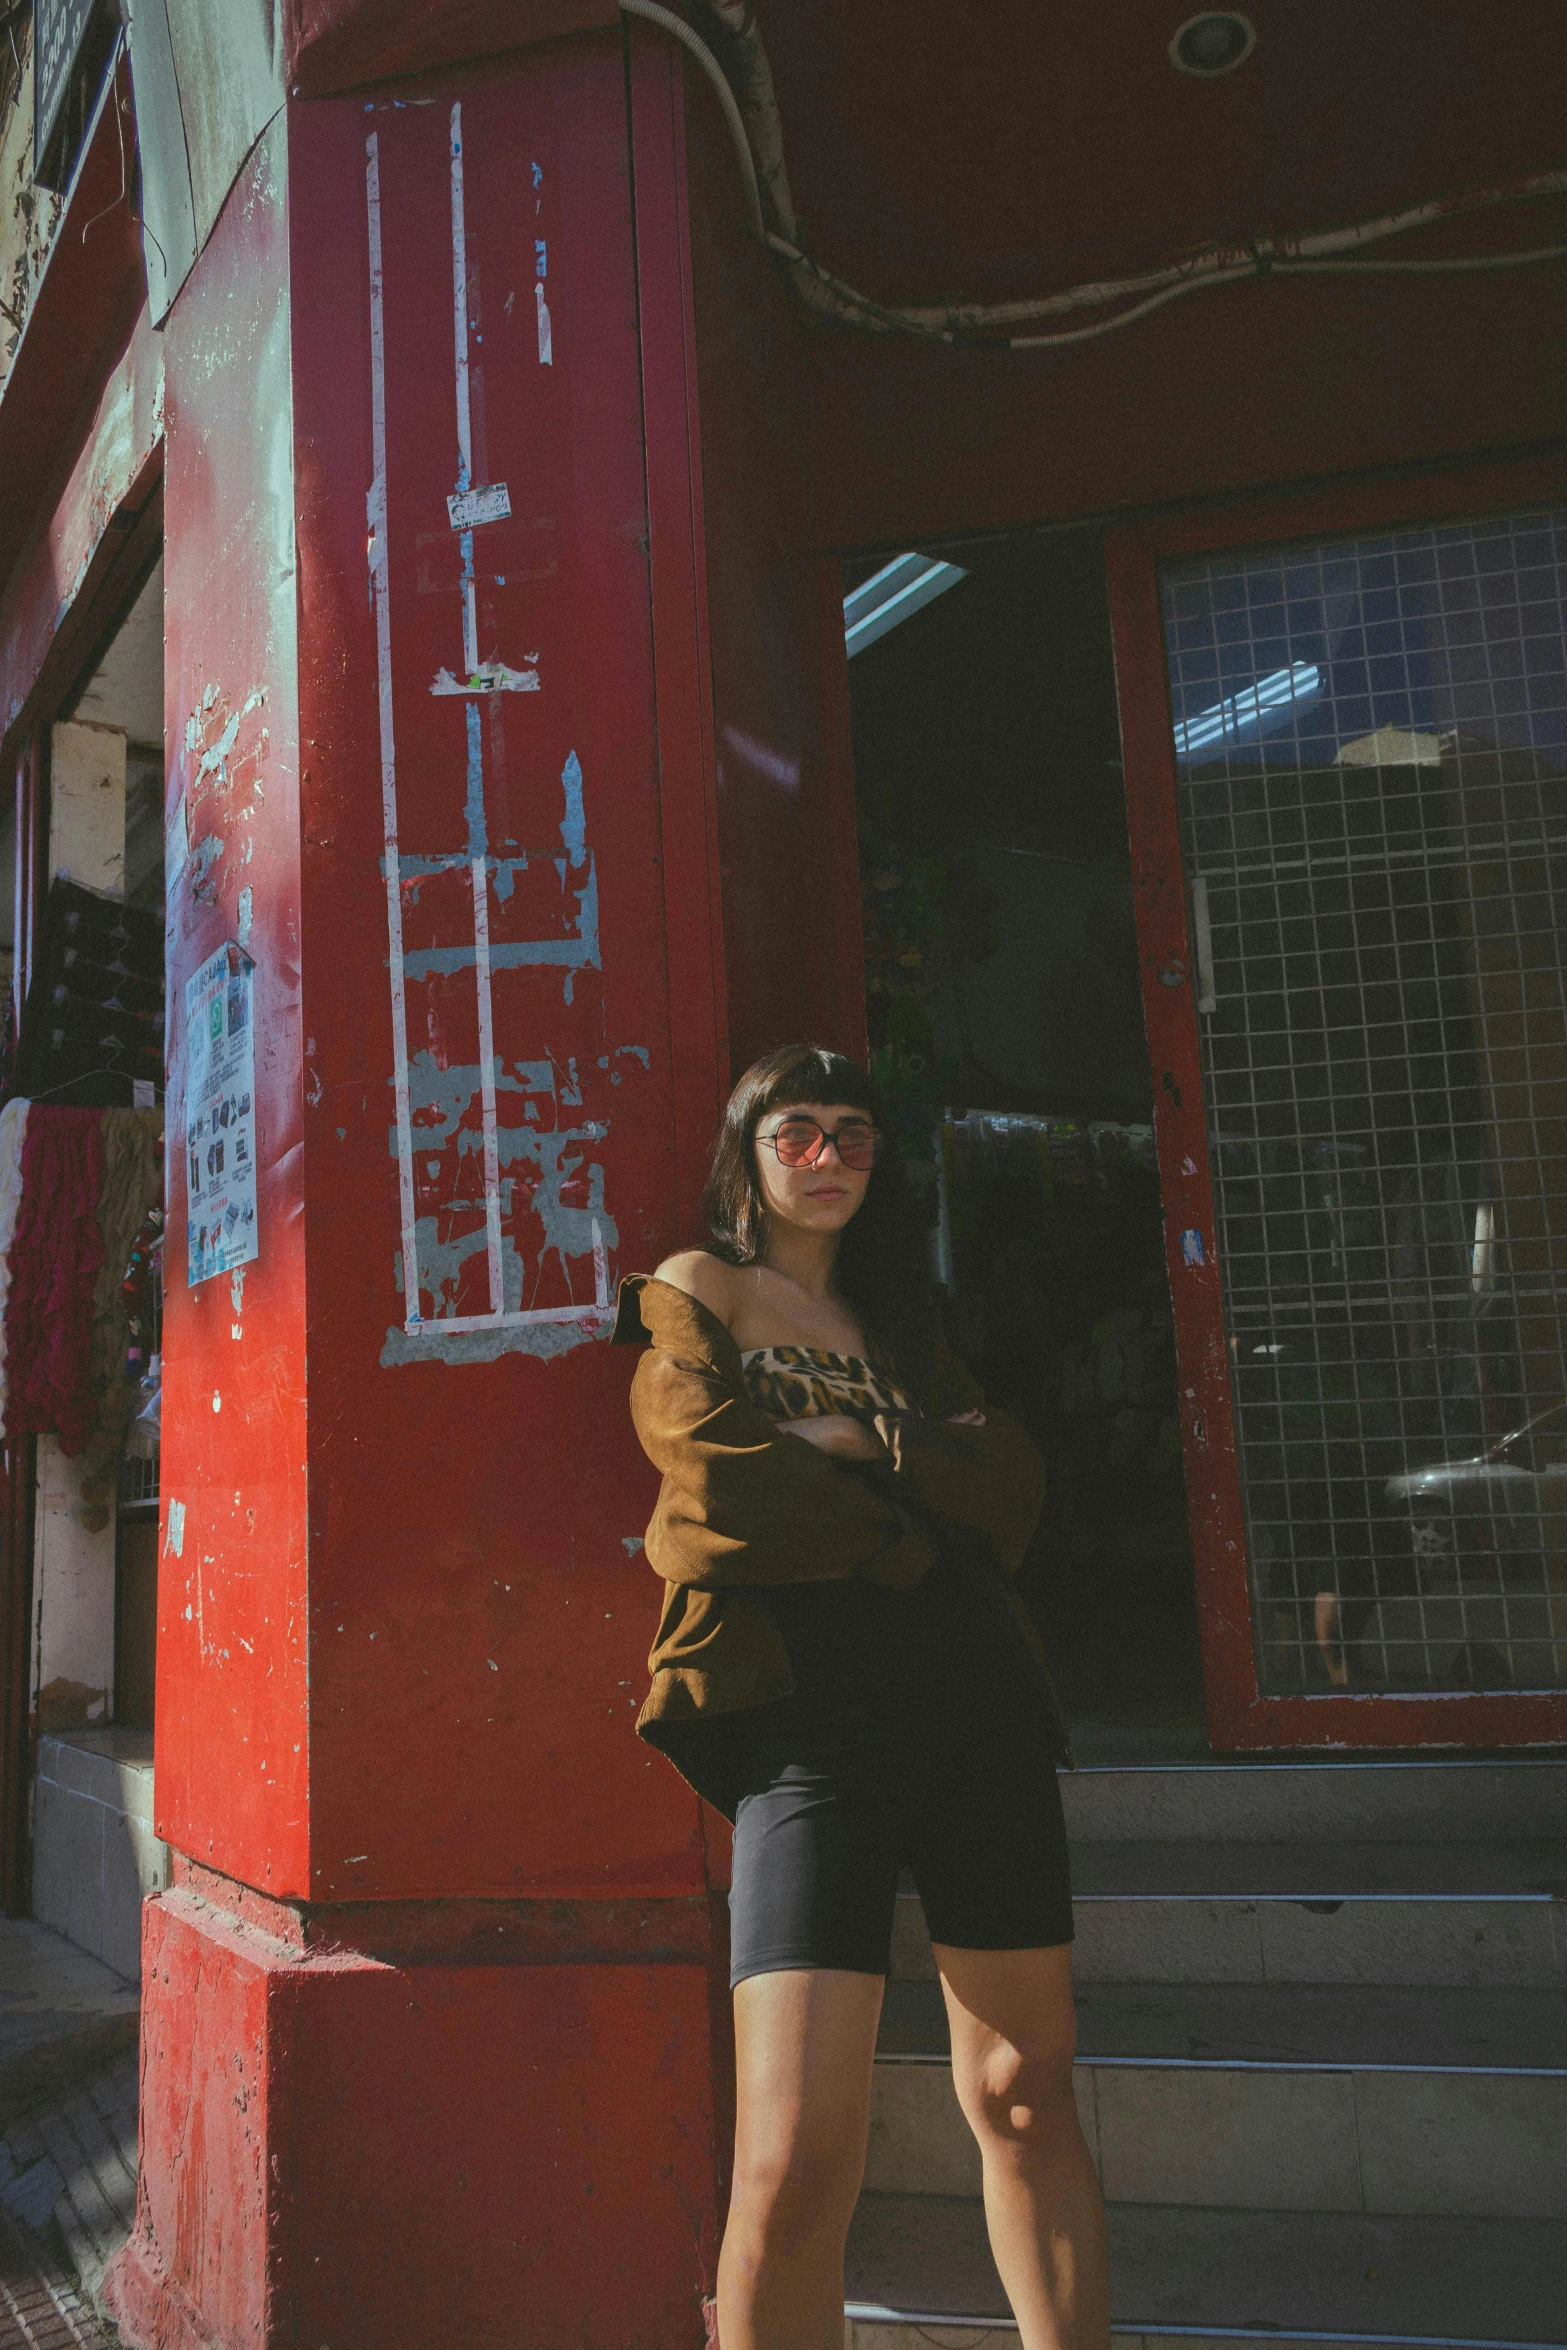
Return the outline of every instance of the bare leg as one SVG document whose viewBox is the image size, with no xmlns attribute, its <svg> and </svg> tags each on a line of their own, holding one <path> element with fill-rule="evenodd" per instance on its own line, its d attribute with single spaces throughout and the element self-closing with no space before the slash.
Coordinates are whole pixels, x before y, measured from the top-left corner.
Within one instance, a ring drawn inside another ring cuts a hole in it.
<svg viewBox="0 0 1567 2350">
<path fill-rule="evenodd" d="M 786 1970 L 748 1978 L 735 1989 L 737 2112 L 733 2187 L 718 2271 L 719 2331 L 724 2350 L 843 2350 L 844 2244 L 865 2166 L 875 2039 L 884 1989 L 882 1977 L 836 1970 Z"/>
<path fill-rule="evenodd" d="M 1103 2205 L 1097 2177 L 1079 2124 L 1071 2079 L 1077 2031 L 1072 2001 L 1070 1945 L 988 1953 L 937 1946 L 935 1955 L 947 2001 L 957 2095 L 981 2148 L 986 2216 L 994 2258 L 1018 2324 L 1022 2350 L 1109 2350 L 1109 2301 Z"/>
</svg>

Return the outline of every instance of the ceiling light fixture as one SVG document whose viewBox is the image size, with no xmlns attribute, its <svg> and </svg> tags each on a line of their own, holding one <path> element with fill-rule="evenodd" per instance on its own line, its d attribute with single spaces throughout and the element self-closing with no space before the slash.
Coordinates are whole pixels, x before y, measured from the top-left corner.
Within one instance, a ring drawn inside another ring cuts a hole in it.
<svg viewBox="0 0 1567 2350">
<path fill-rule="evenodd" d="M 939 559 L 908 551 L 895 557 L 844 599 L 846 649 L 851 658 L 967 576 L 966 569 Z"/>
<path fill-rule="evenodd" d="M 1322 680 L 1318 666 L 1298 663 L 1262 678 L 1248 688 L 1198 713 L 1190 721 L 1177 722 L 1173 730 L 1177 755 L 1185 759 L 1277 711 L 1313 697 L 1321 688 Z"/>
<path fill-rule="evenodd" d="M 1172 37 L 1167 54 L 1177 71 L 1200 78 L 1213 78 L 1235 69 L 1249 57 L 1256 44 L 1256 30 L 1247 17 L 1232 11 L 1205 11 L 1186 20 Z"/>
</svg>

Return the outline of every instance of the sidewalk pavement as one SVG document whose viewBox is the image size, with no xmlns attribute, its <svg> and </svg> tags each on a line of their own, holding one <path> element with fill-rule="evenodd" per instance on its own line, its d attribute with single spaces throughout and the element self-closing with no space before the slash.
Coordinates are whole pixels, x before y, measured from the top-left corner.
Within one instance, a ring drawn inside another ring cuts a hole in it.
<svg viewBox="0 0 1567 2350">
<path fill-rule="evenodd" d="M 30 1920 L 0 1920 L 0 2350 L 109 2350 L 119 2337 L 96 2304 L 105 2268 L 130 2231 L 135 2207 L 138 1990 L 56 1933 Z"/>
</svg>

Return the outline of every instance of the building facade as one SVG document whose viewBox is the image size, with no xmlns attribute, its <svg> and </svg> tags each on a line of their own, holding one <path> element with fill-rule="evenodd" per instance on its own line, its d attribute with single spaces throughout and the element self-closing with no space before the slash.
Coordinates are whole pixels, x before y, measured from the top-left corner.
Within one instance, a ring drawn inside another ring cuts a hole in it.
<svg viewBox="0 0 1567 2350">
<path fill-rule="evenodd" d="M 73 726 L 117 730 L 129 829 L 142 734 L 81 704 L 156 572 L 160 591 L 167 1259 L 156 1617 L 155 1819 L 169 1878 L 143 1919 L 142 2203 L 111 2297 L 134 2343 L 693 2342 L 722 2224 L 727 2062 L 723 1827 L 631 1733 L 655 1605 L 639 1542 L 651 1495 L 608 1335 L 616 1278 L 697 1237 L 705 1157 L 732 1074 L 794 1032 L 898 1066 L 867 888 L 936 838 L 898 831 L 902 751 L 874 809 L 875 694 L 851 689 L 843 595 L 915 547 L 970 577 L 913 628 L 952 625 L 997 545 L 1094 550 L 1129 821 L 1127 999 L 1151 1107 L 1027 1073 L 943 1090 L 939 1008 L 904 1094 L 953 1200 L 977 1114 L 1050 1159 L 1047 1109 L 1147 1130 L 1173 1324 L 1189 1598 L 1215 1748 L 1515 1748 L 1567 1742 L 1567 1521 L 1559 1504 L 1566 1069 L 1556 896 L 1565 841 L 1563 249 L 1554 13 L 1524 9 L 1503 56 L 1453 7 L 1263 23 L 1230 73 L 1170 56 L 1175 26 L 1144 6 L 1071 53 L 1037 11 L 1005 7 L 959 39 L 941 11 L 777 9 L 764 52 L 740 7 L 661 12 L 598 0 L 252 0 L 210 16 L 155 0 L 119 18 L 38 3 L 5 127 L 7 351 L 0 387 L 0 727 L 16 802 L 14 992 L 26 1032 Z M 10 1884 L 24 1898 L 37 1471 L 15 1446 L 6 1598 Z M 967 692 L 929 634 L 932 711 Z M 1059 839 L 1095 779 L 1059 779 Z M 1005 635 L 1006 582 L 965 659 Z"/>
</svg>

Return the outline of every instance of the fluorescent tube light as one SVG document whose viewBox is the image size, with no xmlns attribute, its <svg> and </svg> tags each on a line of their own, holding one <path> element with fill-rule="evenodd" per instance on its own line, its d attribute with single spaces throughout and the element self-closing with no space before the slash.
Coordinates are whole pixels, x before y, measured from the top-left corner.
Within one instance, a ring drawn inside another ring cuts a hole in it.
<svg viewBox="0 0 1567 2350">
<path fill-rule="evenodd" d="M 844 600 L 846 650 L 851 658 L 967 576 L 967 570 L 945 561 L 910 552 L 895 557 Z"/>
<path fill-rule="evenodd" d="M 1269 712 L 1280 711 L 1319 692 L 1322 681 L 1318 667 L 1296 662 L 1288 668 L 1273 673 L 1174 727 L 1176 753 L 1183 758 L 1259 721 Z"/>
</svg>

